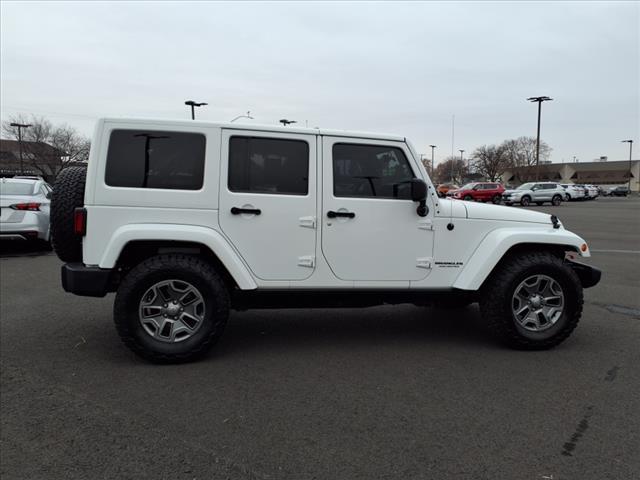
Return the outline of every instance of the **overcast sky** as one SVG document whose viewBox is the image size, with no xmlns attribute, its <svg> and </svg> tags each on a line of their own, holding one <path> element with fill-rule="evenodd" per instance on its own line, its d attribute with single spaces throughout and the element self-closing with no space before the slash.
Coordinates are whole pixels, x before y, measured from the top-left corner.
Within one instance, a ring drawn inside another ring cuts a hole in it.
<svg viewBox="0 0 640 480">
<path fill-rule="evenodd" d="M 428 144 L 437 144 L 436 161 L 452 153 L 452 114 L 455 118 L 454 150 L 472 151 L 475 147 L 525 135 L 536 136 L 536 106 L 524 100 L 529 96 L 550 95 L 554 100 L 543 105 L 542 138 L 553 148 L 552 161 L 591 160 L 605 154 L 610 160 L 628 158 L 628 146 L 619 140 L 634 138 L 640 154 L 640 4 L 635 2 L 394 3 L 142 2 L 1 2 L 1 119 L 16 113 L 34 113 L 91 134 L 95 118 L 102 116 L 187 118 L 186 98 L 210 103 L 197 111 L 198 118 L 224 122 L 250 109 L 255 119 L 241 121 L 272 124 L 285 117 L 313 127 L 396 133 L 407 136 L 422 153 L 430 152 Z"/>
</svg>

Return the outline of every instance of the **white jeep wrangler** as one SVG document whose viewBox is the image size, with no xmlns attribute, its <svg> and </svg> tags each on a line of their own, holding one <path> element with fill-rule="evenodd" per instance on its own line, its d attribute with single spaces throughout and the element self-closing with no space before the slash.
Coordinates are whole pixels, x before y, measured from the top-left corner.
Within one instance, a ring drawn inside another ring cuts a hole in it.
<svg viewBox="0 0 640 480">
<path fill-rule="evenodd" d="M 75 167 L 63 169 L 54 186 L 52 202 L 52 232 L 54 248 L 64 262 L 61 281 L 66 292 L 96 297 L 115 291 L 114 321 L 123 342 L 139 355 L 157 362 L 187 361 L 205 353 L 222 334 L 230 309 L 302 307 L 353 307 L 405 303 L 462 307 L 477 301 L 487 326 L 510 347 L 544 350 L 567 339 L 581 317 L 584 288 L 597 284 L 601 271 L 571 260 L 590 254 L 584 239 L 566 230 L 555 216 L 507 207 L 440 199 L 409 141 L 398 136 L 270 126 L 248 126 L 191 121 L 101 119 L 97 124 L 87 169 Z"/>
</svg>

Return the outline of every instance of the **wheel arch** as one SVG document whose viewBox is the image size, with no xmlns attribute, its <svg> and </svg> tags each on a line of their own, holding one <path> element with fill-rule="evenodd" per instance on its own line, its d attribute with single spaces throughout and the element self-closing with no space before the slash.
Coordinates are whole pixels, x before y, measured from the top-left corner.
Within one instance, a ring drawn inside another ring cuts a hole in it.
<svg viewBox="0 0 640 480">
<path fill-rule="evenodd" d="M 99 264 L 100 268 L 128 268 L 154 255 L 166 253 L 183 253 L 200 255 L 212 263 L 230 286 L 237 287 L 244 290 L 249 290 L 258 288 L 249 271 L 233 248 L 221 234 L 215 230 L 203 227 L 179 225 L 149 224 L 130 225 L 118 228 L 109 241 Z"/>
<path fill-rule="evenodd" d="M 576 235 L 565 230 L 554 229 L 537 232 L 530 229 L 516 229 L 506 228 L 495 230 L 488 235 L 484 239 L 476 249 L 454 282 L 453 287 L 459 289 L 477 291 L 490 276 L 497 267 L 509 257 L 523 251 L 548 251 L 563 259 L 566 251 L 576 252 L 579 256 L 590 257 L 589 251 L 581 252 L 581 246 L 585 243 L 583 239 Z"/>
</svg>

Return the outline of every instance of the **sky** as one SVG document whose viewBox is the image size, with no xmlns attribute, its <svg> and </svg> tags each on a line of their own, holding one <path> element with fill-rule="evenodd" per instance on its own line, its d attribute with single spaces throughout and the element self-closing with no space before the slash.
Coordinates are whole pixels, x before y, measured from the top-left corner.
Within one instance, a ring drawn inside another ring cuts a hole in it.
<svg viewBox="0 0 640 480">
<path fill-rule="evenodd" d="M 527 97 L 547 95 L 554 100 L 543 104 L 541 138 L 552 147 L 552 162 L 589 161 L 604 155 L 611 160 L 628 159 L 628 145 L 619 141 L 634 138 L 640 156 L 640 2 L 242 2 L 0 2 L 0 115 L 3 121 L 18 113 L 42 115 L 57 124 L 68 124 L 89 136 L 98 117 L 188 118 L 190 114 L 183 101 L 190 99 L 210 104 L 197 110 L 198 120 L 227 121 L 250 110 L 254 118 L 237 121 L 274 125 L 282 118 L 293 119 L 303 126 L 400 134 L 406 136 L 421 153 L 431 154 L 430 144 L 436 144 L 436 163 L 460 149 L 471 152 L 480 145 L 499 143 L 506 139 L 536 135 L 537 105 L 526 101 Z"/>
</svg>

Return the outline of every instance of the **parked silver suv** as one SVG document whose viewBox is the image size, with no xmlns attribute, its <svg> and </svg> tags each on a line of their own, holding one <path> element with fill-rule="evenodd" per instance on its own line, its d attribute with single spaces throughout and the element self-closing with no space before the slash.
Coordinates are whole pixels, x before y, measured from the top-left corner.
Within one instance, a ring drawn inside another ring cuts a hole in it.
<svg viewBox="0 0 640 480">
<path fill-rule="evenodd" d="M 555 206 L 559 205 L 565 197 L 565 191 L 562 186 L 554 182 L 530 182 L 522 185 L 516 189 L 503 191 L 502 199 L 506 205 L 512 205 L 519 202 L 522 206 L 528 206 L 533 201 L 538 205 L 543 205 L 546 201 Z"/>
</svg>

